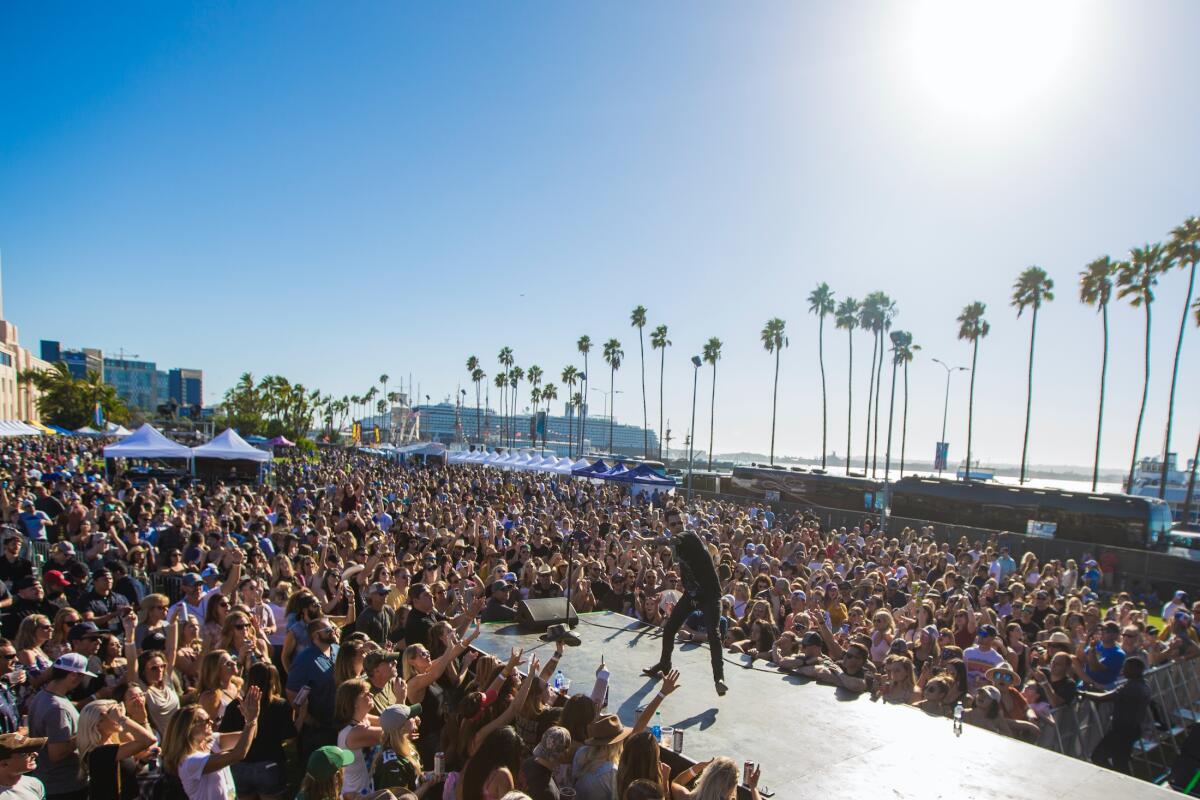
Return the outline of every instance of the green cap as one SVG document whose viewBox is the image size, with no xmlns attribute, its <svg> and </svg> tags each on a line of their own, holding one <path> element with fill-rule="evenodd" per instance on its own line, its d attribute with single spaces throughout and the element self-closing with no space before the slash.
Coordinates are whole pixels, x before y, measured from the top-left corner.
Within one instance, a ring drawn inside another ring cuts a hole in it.
<svg viewBox="0 0 1200 800">
<path fill-rule="evenodd" d="M 309 758 L 307 768 L 308 773 L 319 779 L 328 779 L 335 775 L 341 769 L 353 763 L 355 757 L 351 751 L 335 746 L 323 746 L 314 751 Z"/>
</svg>

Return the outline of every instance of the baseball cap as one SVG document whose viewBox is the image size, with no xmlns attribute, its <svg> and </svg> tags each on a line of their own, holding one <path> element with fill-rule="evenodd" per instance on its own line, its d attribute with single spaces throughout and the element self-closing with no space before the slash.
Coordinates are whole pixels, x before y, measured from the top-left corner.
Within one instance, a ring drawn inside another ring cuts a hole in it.
<svg viewBox="0 0 1200 800">
<path fill-rule="evenodd" d="M 14 583 L 14 591 L 20 591 L 37 585 L 37 578 L 31 575 L 26 575 L 17 579 Z"/>
<path fill-rule="evenodd" d="M 385 733 L 393 733 L 403 728 L 410 718 L 420 714 L 422 710 L 421 704 L 408 705 L 402 704 L 395 704 L 385 708 L 379 715 L 379 722 Z"/>
<path fill-rule="evenodd" d="M 368 592 L 370 594 L 380 594 L 387 595 L 390 591 L 386 585 L 381 582 L 375 582 L 370 585 Z"/>
<path fill-rule="evenodd" d="M 181 580 L 184 587 L 191 587 L 201 584 L 203 579 L 201 578 L 200 574 L 193 572 L 185 573 Z"/>
<path fill-rule="evenodd" d="M 314 751 L 310 756 L 307 765 L 307 772 L 317 779 L 327 780 L 337 774 L 340 770 L 354 762 L 354 755 L 351 751 L 335 746 L 323 746 Z"/>
<path fill-rule="evenodd" d="M 98 637 L 101 633 L 97 625 L 91 621 L 82 621 L 74 625 L 70 630 L 68 636 L 68 641 L 76 641 L 81 639 Z"/>
<path fill-rule="evenodd" d="M 539 575 L 552 575 L 552 570 L 547 564 L 543 564 L 538 568 L 537 573 Z"/>
<path fill-rule="evenodd" d="M 16 754 L 38 752 L 47 742 L 47 738 L 38 738 L 28 737 L 19 733 L 7 733 L 0 736 L 0 760 L 6 759 Z"/>
<path fill-rule="evenodd" d="M 508 583 L 504 580 L 498 580 L 493 582 L 491 586 L 491 592 L 506 591 L 510 588 Z"/>
<path fill-rule="evenodd" d="M 994 637 L 998 635 L 998 631 L 994 626 L 987 624 L 978 627 L 977 632 L 978 637 Z"/>
<path fill-rule="evenodd" d="M 75 550 L 74 546 L 71 542 L 63 540 L 56 543 L 54 547 L 57 551 L 65 555 L 75 555 Z"/>
<path fill-rule="evenodd" d="M 201 579 L 214 578 L 220 578 L 220 572 L 214 565 L 210 564 L 204 568 L 200 574 Z"/>
<path fill-rule="evenodd" d="M 1070 646 L 1072 643 L 1070 638 L 1064 631 L 1054 631 L 1049 636 L 1047 640 L 1047 644 L 1063 645 Z"/>
<path fill-rule="evenodd" d="M 46 585 L 60 588 L 72 585 L 69 581 L 60 570 L 48 570 L 43 573 L 43 578 Z"/>
<path fill-rule="evenodd" d="M 62 654 L 53 664 L 53 667 L 64 671 L 79 674 L 93 678 L 98 676 L 87 670 L 88 662 L 88 658 L 78 653 L 70 652 Z"/>
<path fill-rule="evenodd" d="M 537 746 L 533 750 L 533 757 L 543 759 L 554 759 L 563 755 L 568 751 L 572 743 L 572 738 L 569 731 L 565 728 L 560 726 L 552 726 L 546 730 Z"/>
<path fill-rule="evenodd" d="M 369 674 L 374 668 L 383 663 L 392 662 L 396 662 L 400 660 L 400 654 L 392 651 L 379 650 L 375 650 L 365 654 L 363 667 L 365 672 Z"/>
<path fill-rule="evenodd" d="M 822 637 L 814 631 L 809 631 L 802 637 L 802 647 L 815 646 L 820 646 L 823 642 Z"/>
</svg>

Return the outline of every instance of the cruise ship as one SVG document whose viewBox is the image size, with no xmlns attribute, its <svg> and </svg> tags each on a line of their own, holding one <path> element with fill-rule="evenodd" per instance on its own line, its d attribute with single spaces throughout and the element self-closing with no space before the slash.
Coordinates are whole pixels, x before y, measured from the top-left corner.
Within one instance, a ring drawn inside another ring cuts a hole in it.
<svg viewBox="0 0 1200 800">
<path fill-rule="evenodd" d="M 1164 497 L 1170 508 L 1175 521 L 1183 521 L 1184 507 L 1190 475 L 1198 466 L 1189 458 L 1186 470 L 1182 470 L 1177 467 L 1177 453 L 1167 453 L 1167 479 Z M 1125 485 L 1126 492 L 1130 494 L 1151 497 L 1158 497 L 1162 472 L 1162 461 L 1158 456 L 1142 457 L 1135 468 L 1132 488 Z M 1195 524 L 1200 523 L 1200 478 L 1195 491 L 1197 496 L 1193 497 L 1190 523 Z"/>
<path fill-rule="evenodd" d="M 488 446 L 506 446 L 504 427 L 513 432 L 512 445 L 519 448 L 542 447 L 541 433 L 534 442 L 533 429 L 537 415 L 525 413 L 502 417 L 494 410 L 466 405 L 459 406 L 449 402 L 420 405 L 410 410 L 407 406 L 395 406 L 390 415 L 367 417 L 361 420 L 364 431 L 371 431 L 376 425 L 380 428 L 382 440 L 405 437 L 405 432 L 419 431 L 417 438 L 449 445 L 482 443 Z M 545 449 L 561 457 L 600 450 L 635 457 L 643 457 L 647 441 L 650 454 L 658 453 L 659 440 L 656 432 L 651 429 L 645 437 L 642 426 L 612 421 L 612 448 L 608 448 L 610 419 L 606 416 L 588 413 L 585 425 L 583 450 L 579 445 L 580 416 L 567 405 L 562 415 L 543 414 L 547 425 Z"/>
</svg>

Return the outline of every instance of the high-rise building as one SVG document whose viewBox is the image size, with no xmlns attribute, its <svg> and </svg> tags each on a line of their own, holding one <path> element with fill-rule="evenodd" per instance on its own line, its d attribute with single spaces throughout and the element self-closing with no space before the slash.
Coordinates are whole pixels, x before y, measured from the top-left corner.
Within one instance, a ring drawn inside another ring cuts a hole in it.
<svg viewBox="0 0 1200 800">
<path fill-rule="evenodd" d="M 203 371 L 198 369 L 176 368 L 169 371 L 169 396 L 182 406 L 203 406 Z"/>
<path fill-rule="evenodd" d="M 98 373 L 105 382 L 114 387 L 127 406 L 145 411 L 152 411 L 171 400 L 175 400 L 179 407 L 189 409 L 193 406 L 203 406 L 203 371 L 199 369 L 181 368 L 160 371 L 155 362 L 123 358 L 105 357 L 100 349 L 92 348 L 66 349 L 56 340 L 41 340 L 41 360 L 49 364 L 64 362 L 72 376 L 83 379 L 90 372 Z"/>
<path fill-rule="evenodd" d="M 60 362 L 64 363 L 73 377 L 84 380 L 89 372 L 98 373 L 103 380 L 105 359 L 101 350 L 94 348 L 68 349 L 62 348 L 60 342 L 51 340 L 40 340 L 41 359 L 51 364 Z"/>
<path fill-rule="evenodd" d="M 160 403 L 165 402 L 165 396 L 158 393 L 158 371 L 154 362 L 112 358 L 105 357 L 104 362 L 104 381 L 113 386 L 118 394 L 128 407 L 152 412 Z"/>
</svg>

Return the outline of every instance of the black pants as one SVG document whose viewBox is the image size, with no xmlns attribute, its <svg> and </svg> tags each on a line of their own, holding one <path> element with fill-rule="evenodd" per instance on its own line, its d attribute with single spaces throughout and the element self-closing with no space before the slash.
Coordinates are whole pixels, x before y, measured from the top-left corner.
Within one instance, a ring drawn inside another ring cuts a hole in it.
<svg viewBox="0 0 1200 800">
<path fill-rule="evenodd" d="M 47 800 L 87 800 L 90 796 L 90 790 L 87 786 L 83 788 L 72 792 L 46 795 Z"/>
<path fill-rule="evenodd" d="M 1091 755 L 1091 759 L 1094 764 L 1112 769 L 1129 775 L 1131 771 L 1130 763 L 1133 746 L 1140 737 L 1140 731 L 1137 727 L 1125 726 L 1115 726 L 1107 732 L 1094 749 Z"/>
<path fill-rule="evenodd" d="M 662 653 L 659 664 L 665 671 L 670 669 L 672 654 L 676 635 L 689 615 L 698 608 L 703 612 L 705 626 L 707 633 L 714 681 L 723 679 L 723 647 L 720 635 L 720 602 L 718 596 L 694 598 L 685 592 L 679 599 L 663 629 Z"/>
<path fill-rule="evenodd" d="M 302 765 L 306 765 L 309 757 L 313 752 L 323 746 L 336 745 L 338 732 L 332 725 L 319 725 L 308 723 L 299 732 L 297 743 L 298 754 Z"/>
</svg>

